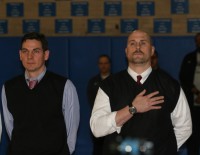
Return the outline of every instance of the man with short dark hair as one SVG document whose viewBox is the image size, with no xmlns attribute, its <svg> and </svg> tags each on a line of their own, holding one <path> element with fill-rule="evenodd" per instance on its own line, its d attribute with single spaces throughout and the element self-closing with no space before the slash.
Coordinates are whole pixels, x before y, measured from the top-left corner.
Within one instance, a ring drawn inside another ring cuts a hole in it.
<svg viewBox="0 0 200 155">
<path fill-rule="evenodd" d="M 90 79 L 88 83 L 87 89 L 87 93 L 88 99 L 91 109 L 93 108 L 94 104 L 94 103 L 99 86 L 101 82 L 109 76 L 110 76 L 111 72 L 111 61 L 109 56 L 105 54 L 103 54 L 98 57 L 98 65 L 99 73 Z M 102 150 L 104 139 L 104 137 L 97 138 L 93 136 L 92 135 L 93 141 L 93 155 L 100 155 L 102 154 Z"/>
<path fill-rule="evenodd" d="M 10 139 L 10 142 L 7 155 L 69 155 L 73 153 L 75 148 L 77 133 L 79 122 L 79 104 L 77 92 L 73 84 L 69 79 L 47 70 L 45 63 L 49 58 L 48 42 L 45 36 L 39 33 L 33 32 L 24 35 L 21 41 L 21 47 L 19 53 L 20 59 L 25 69 L 25 73 L 6 81 L 2 89 L 2 98 L 3 110 L 6 128 Z"/>
<path fill-rule="evenodd" d="M 98 57 L 98 62 L 97 66 L 98 64 L 99 73 L 90 79 L 88 83 L 87 92 L 88 98 L 91 108 L 93 107 L 95 98 L 100 84 L 102 80 L 103 80 L 108 77 L 111 73 L 111 61 L 109 56 L 105 54 L 103 54 Z"/>
</svg>

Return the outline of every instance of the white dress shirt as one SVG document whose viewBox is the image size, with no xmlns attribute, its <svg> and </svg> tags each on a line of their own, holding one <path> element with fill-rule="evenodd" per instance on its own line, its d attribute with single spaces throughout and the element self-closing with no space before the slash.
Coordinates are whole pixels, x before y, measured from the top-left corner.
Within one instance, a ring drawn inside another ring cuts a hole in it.
<svg viewBox="0 0 200 155">
<path fill-rule="evenodd" d="M 115 111 L 111 112 L 111 110 L 109 98 L 105 92 L 100 88 L 99 87 L 95 101 L 90 120 L 90 126 L 93 133 L 95 137 L 100 137 L 105 136 L 111 134 L 115 132 L 120 133 L 122 125 L 121 127 L 117 127 L 115 119 L 117 111 Z M 175 108 L 171 114 L 171 119 L 174 127 L 175 137 L 176 135 L 177 144 L 178 148 L 188 139 L 192 132 L 192 124 L 190 112 L 187 100 L 183 91 L 181 87 L 179 98 L 177 104 Z M 151 67 L 141 74 L 140 75 L 142 76 L 141 83 L 143 84 L 148 77 L 152 70 L 152 68 Z M 128 72 L 132 78 L 136 81 L 137 77 L 135 76 L 139 75 L 128 67 Z"/>
</svg>

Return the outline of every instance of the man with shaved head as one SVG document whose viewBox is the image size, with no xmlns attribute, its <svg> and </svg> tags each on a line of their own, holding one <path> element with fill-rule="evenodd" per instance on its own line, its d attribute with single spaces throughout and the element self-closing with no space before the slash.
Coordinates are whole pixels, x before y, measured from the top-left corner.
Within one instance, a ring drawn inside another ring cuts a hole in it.
<svg viewBox="0 0 200 155">
<path fill-rule="evenodd" d="M 110 76 L 102 82 L 98 91 L 95 101 L 90 120 L 90 125 L 94 136 L 99 137 L 106 136 L 104 144 L 104 148 L 103 155 L 134 154 L 169 155 L 176 155 L 180 147 L 188 138 L 191 134 L 192 126 L 190 112 L 188 104 L 183 91 L 178 82 L 162 70 L 152 70 L 151 63 L 151 56 L 154 54 L 155 48 L 152 44 L 151 37 L 145 32 L 141 30 L 135 30 L 129 35 L 125 51 L 128 62 L 128 68 L 120 72 Z"/>
</svg>

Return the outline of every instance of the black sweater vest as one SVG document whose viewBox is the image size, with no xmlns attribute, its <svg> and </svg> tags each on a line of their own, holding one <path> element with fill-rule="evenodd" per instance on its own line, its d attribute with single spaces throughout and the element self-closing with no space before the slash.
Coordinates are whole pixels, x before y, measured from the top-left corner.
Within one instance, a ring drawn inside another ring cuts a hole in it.
<svg viewBox="0 0 200 155">
<path fill-rule="evenodd" d="M 124 124 L 121 130 L 120 134 L 114 133 L 106 137 L 104 150 L 104 154 L 113 155 L 121 154 L 115 149 L 111 149 L 115 146 L 121 145 L 123 141 L 127 139 L 143 141 L 148 141 L 152 142 L 154 146 L 153 148 L 154 152 L 153 155 L 177 155 L 177 145 L 172 123 L 170 115 L 174 109 L 177 103 L 179 96 L 180 92 L 180 88 L 179 83 L 162 70 L 158 69 L 159 70 L 152 71 L 147 79 L 143 85 L 138 85 L 132 78 L 127 71 L 123 71 L 116 74 L 103 81 L 103 82 L 100 86 L 109 97 L 111 109 L 112 111 L 116 111 L 121 109 L 128 105 L 130 105 L 138 93 L 145 89 L 147 90 L 146 94 L 156 91 L 160 91 L 159 95 L 164 95 L 166 101 L 160 105 L 163 107 L 159 110 L 152 110 L 148 112 L 142 113 L 137 113 L 128 121 Z"/>
<path fill-rule="evenodd" d="M 25 80 L 24 75 L 19 76 L 5 83 L 5 91 L 6 93 L 8 110 L 10 111 L 13 117 L 14 121 L 14 126 L 11 139 L 10 145 L 8 151 L 8 155 L 69 155 L 69 149 L 67 143 L 67 139 L 66 128 L 64 119 L 62 111 L 62 103 L 64 87 L 67 79 L 58 75 L 47 71 L 43 79 L 39 82 L 35 88 L 31 90 L 29 89 Z"/>
</svg>

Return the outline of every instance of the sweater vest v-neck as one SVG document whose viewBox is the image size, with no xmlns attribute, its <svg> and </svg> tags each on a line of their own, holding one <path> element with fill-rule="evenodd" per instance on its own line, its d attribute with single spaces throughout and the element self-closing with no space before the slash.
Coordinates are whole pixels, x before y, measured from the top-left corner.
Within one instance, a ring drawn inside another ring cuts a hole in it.
<svg viewBox="0 0 200 155">
<path fill-rule="evenodd" d="M 36 87 L 32 89 L 29 89 L 25 80 L 24 75 L 19 76 L 5 83 L 5 89 L 8 109 L 12 115 L 14 120 L 12 135 L 10 145 L 8 151 L 8 155 L 65 155 L 69 154 L 69 149 L 67 143 L 67 139 L 66 128 L 64 119 L 62 111 L 62 104 L 64 87 L 67 79 L 51 72 L 47 71 L 42 80 L 38 83 Z"/>
<path fill-rule="evenodd" d="M 111 150 L 112 146 L 116 146 L 121 144 L 124 140 L 129 139 L 143 141 L 147 141 L 152 142 L 153 146 L 154 155 L 177 155 L 177 145 L 170 114 L 174 109 L 178 101 L 179 96 L 180 92 L 180 88 L 179 83 L 162 70 L 158 69 L 152 71 L 147 79 L 142 85 L 138 85 L 128 73 L 126 70 L 118 73 L 110 77 L 103 81 L 100 87 L 108 96 L 110 101 L 111 111 L 117 111 L 131 104 L 133 100 L 142 90 L 146 89 L 146 95 L 155 91 L 159 91 L 159 95 L 164 95 L 164 103 L 160 104 L 162 108 L 158 110 L 153 110 L 143 113 L 137 113 L 129 120 L 124 124 L 122 128 L 120 133 L 118 135 L 116 132 L 110 135 L 106 136 L 104 151 L 105 155 L 109 154 L 109 155 L 113 154 L 117 155 L 120 152 Z"/>
</svg>

